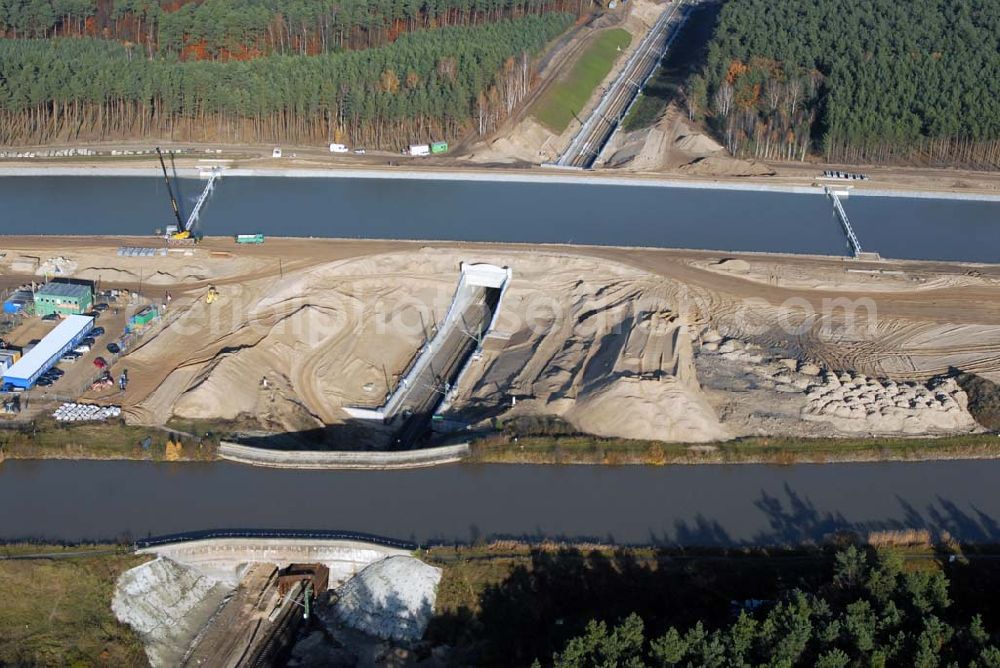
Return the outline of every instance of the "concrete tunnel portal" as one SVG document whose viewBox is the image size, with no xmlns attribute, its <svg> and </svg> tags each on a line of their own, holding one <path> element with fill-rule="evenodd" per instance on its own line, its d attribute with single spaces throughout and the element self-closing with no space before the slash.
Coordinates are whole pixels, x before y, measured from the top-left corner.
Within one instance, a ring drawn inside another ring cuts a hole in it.
<svg viewBox="0 0 1000 668">
<path fill-rule="evenodd" d="M 355 419 L 381 421 L 389 425 L 403 419 L 393 439 L 396 448 L 411 448 L 430 430 L 431 422 L 439 408 L 454 392 L 469 362 L 481 348 L 484 339 L 494 327 L 512 274 L 510 268 L 483 263 L 462 262 L 458 285 L 448 310 L 433 335 L 424 345 L 383 404 L 377 408 L 345 407 L 345 411 Z"/>
</svg>

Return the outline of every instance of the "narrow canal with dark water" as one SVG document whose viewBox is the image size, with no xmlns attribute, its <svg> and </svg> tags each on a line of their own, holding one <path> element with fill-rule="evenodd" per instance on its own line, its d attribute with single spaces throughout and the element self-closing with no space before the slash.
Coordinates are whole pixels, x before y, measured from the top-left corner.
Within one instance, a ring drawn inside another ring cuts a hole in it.
<svg viewBox="0 0 1000 668">
<path fill-rule="evenodd" d="M 406 471 L 301 471 L 266 469 L 221 462 L 175 464 L 117 461 L 8 461 L 0 465 L 0 540 L 32 538 L 72 541 L 129 538 L 211 529 L 300 529 L 357 531 L 421 543 L 481 540 L 502 537 L 693 545 L 784 544 L 821 539 L 832 532 L 917 528 L 948 531 L 963 541 L 1000 541 L 1000 495 L 997 491 L 1000 461 L 955 461 L 912 463 L 801 465 L 780 467 L 754 465 L 649 467 L 461 465 Z"/>
<path fill-rule="evenodd" d="M 365 178 L 233 177 L 224 178 L 208 203 L 200 222 L 203 234 L 220 235 L 255 232 L 283 236 L 554 243 L 844 255 L 850 251 L 829 199 L 821 195 L 694 188 L 574 183 Z M 0 201 L 4 202 L 0 233 L 146 235 L 173 222 L 163 180 L 150 177 L 38 176 L 0 178 Z M 863 247 L 889 258 L 1000 262 L 1000 202 L 856 196 L 844 202 Z M 204 184 L 196 179 L 180 179 L 182 209 L 189 211 Z"/>
</svg>

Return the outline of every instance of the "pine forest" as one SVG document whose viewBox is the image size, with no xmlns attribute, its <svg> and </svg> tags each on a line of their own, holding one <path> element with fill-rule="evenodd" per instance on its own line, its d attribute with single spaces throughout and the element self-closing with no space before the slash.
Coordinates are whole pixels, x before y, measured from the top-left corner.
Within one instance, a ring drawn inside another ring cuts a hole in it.
<svg viewBox="0 0 1000 668">
<path fill-rule="evenodd" d="M 722 9 L 703 72 L 690 79 L 687 86 L 688 104 L 708 119 L 730 150 L 738 155 L 769 159 L 800 159 L 813 150 L 833 162 L 905 163 L 993 168 L 1000 166 L 1000 0 L 781 0 L 728 0 Z"/>
</svg>

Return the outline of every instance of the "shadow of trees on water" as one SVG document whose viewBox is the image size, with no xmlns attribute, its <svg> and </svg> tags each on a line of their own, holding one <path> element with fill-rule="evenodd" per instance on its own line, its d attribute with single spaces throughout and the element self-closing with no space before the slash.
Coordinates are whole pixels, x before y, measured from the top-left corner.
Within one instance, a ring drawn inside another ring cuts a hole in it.
<svg viewBox="0 0 1000 668">
<path fill-rule="evenodd" d="M 732 535 L 720 522 L 699 514 L 692 520 L 675 520 L 672 533 L 650 534 L 649 543 L 660 546 L 691 546 L 724 547 L 780 545 L 791 546 L 821 542 L 840 533 L 852 533 L 862 536 L 876 532 L 926 530 L 936 537 L 948 535 L 963 542 L 976 543 L 1000 543 L 1000 524 L 990 515 L 971 503 L 966 510 L 945 496 L 935 495 L 922 511 L 898 494 L 895 498 L 902 512 L 899 517 L 879 520 L 859 521 L 848 519 L 841 511 L 820 511 L 809 497 L 798 492 L 786 483 L 783 487 L 783 498 L 762 489 L 752 506 L 764 515 L 767 526 L 747 539 Z"/>
</svg>

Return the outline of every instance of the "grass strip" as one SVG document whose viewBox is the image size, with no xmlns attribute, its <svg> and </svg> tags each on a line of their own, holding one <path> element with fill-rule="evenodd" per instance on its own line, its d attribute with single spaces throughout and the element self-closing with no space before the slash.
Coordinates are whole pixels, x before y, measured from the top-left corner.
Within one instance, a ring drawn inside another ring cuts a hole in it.
<svg viewBox="0 0 1000 668">
<path fill-rule="evenodd" d="M 994 434 L 970 434 L 935 438 L 825 438 L 815 439 L 754 437 L 713 444 L 684 444 L 605 438 L 583 435 L 521 436 L 495 435 L 473 442 L 470 461 L 481 463 L 585 464 L 624 465 L 717 464 L 755 463 L 784 465 L 815 463 L 991 458 L 1000 457 L 1000 438 Z"/>
<path fill-rule="evenodd" d="M 0 665 L 79 666 L 101 665 L 116 666 L 148 665 L 140 640 L 132 630 L 115 619 L 110 606 L 116 580 L 122 572 L 149 559 L 123 552 L 113 545 L 73 547 L 17 544 L 0 547 L 0 556 L 16 556 L 27 552 L 52 554 L 52 558 L 0 559 L 0 661 Z M 58 553 L 86 551 L 112 551 L 108 554 L 59 558 Z"/>
<path fill-rule="evenodd" d="M 632 36 L 624 29 L 616 28 L 602 32 L 597 36 L 580 57 L 566 77 L 553 83 L 542 95 L 532 107 L 532 115 L 551 131 L 560 134 L 564 132 L 574 117 L 579 115 L 591 97 L 594 90 L 605 78 L 611 70 L 622 49 L 628 46 Z"/>
</svg>

